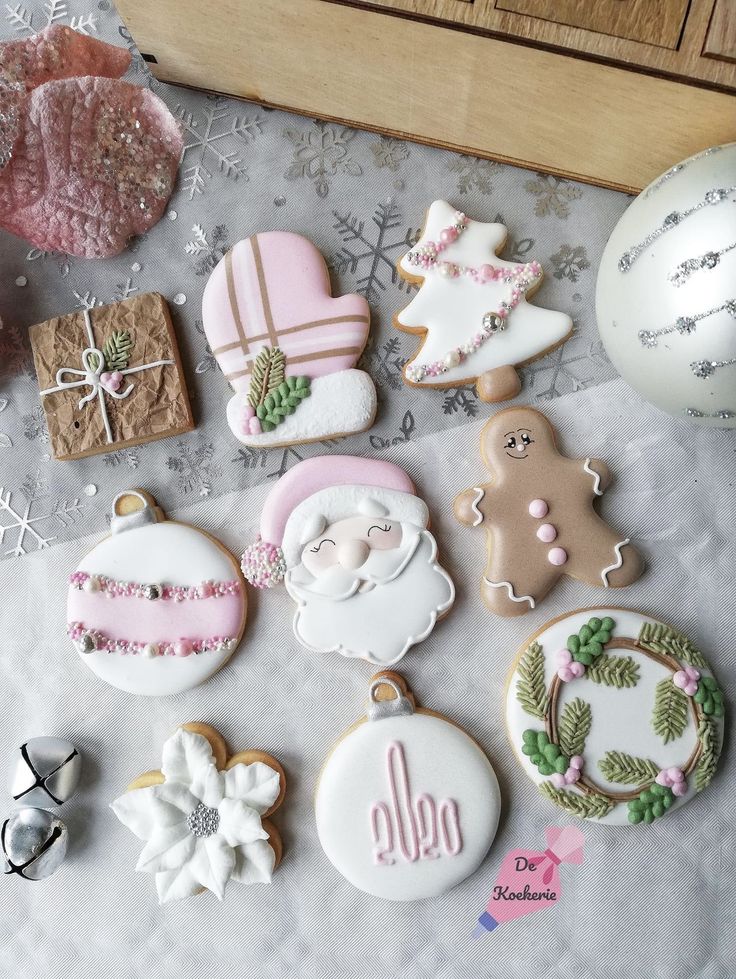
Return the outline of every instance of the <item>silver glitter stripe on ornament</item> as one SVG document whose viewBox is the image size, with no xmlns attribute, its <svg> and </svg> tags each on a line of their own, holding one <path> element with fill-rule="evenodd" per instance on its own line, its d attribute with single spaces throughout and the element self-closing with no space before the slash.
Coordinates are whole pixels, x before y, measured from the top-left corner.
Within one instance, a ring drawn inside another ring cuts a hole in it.
<svg viewBox="0 0 736 979">
<path fill-rule="evenodd" d="M 688 416 L 694 418 L 714 418 L 722 420 L 732 419 L 732 418 L 736 417 L 736 412 L 728 409 L 723 409 L 713 412 L 706 412 L 691 408 L 685 408 L 684 413 Z"/>
<path fill-rule="evenodd" d="M 716 361 L 701 360 L 689 363 L 691 370 L 695 377 L 702 379 L 706 379 L 715 373 L 719 368 L 736 365 L 736 358 L 732 358 L 728 360 Z"/>
<path fill-rule="evenodd" d="M 689 259 L 679 264 L 673 273 L 668 276 L 669 280 L 676 286 L 680 286 L 686 283 L 692 274 L 702 270 L 711 270 L 718 266 L 722 257 L 736 248 L 736 241 L 734 243 L 718 251 L 709 251 L 697 257 Z"/>
<path fill-rule="evenodd" d="M 629 271 L 639 256 L 647 247 L 666 233 L 681 224 L 685 220 L 702 209 L 712 205 L 716 205 L 728 199 L 730 194 L 736 191 L 736 185 L 726 188 L 716 188 L 708 191 L 702 201 L 683 211 L 673 211 L 664 218 L 662 224 L 651 232 L 638 244 L 625 251 L 619 259 L 618 266 L 620 272 L 625 273 Z"/>
<path fill-rule="evenodd" d="M 220 815 L 217 809 L 205 806 L 201 801 L 187 818 L 187 825 L 193 836 L 202 839 L 207 838 L 213 835 L 218 831 L 220 820 Z"/>
<path fill-rule="evenodd" d="M 643 347 L 649 349 L 657 347 L 660 336 L 676 333 L 687 335 L 694 333 L 698 322 L 724 310 L 728 312 L 732 317 L 736 318 L 736 300 L 731 299 L 720 305 L 702 313 L 678 317 L 673 325 L 657 330 L 642 330 L 638 332 L 638 337 Z"/>
<path fill-rule="evenodd" d="M 647 198 L 658 190 L 668 181 L 679 172 L 686 168 L 686 163 L 681 163 L 672 167 L 658 178 L 647 190 L 643 196 Z"/>
</svg>

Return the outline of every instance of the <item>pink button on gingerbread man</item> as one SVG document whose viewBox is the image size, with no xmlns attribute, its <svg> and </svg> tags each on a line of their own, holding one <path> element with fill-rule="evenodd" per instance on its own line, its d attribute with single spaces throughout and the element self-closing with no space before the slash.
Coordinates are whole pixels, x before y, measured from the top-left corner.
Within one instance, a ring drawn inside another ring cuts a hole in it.
<svg viewBox="0 0 736 979">
<path fill-rule="evenodd" d="M 487 568 L 481 584 L 482 597 L 490 610 L 505 616 L 518 616 L 536 607 L 563 574 L 600 587 L 622 587 L 634 582 L 643 573 L 644 561 L 627 537 L 622 537 L 600 518 L 592 505 L 611 481 L 606 463 L 596 459 L 573 460 L 562 455 L 556 448 L 554 430 L 543 414 L 529 407 L 513 407 L 500 412 L 489 421 L 481 433 L 481 453 L 494 481 L 468 489 L 456 498 L 454 506 L 457 519 L 472 526 L 484 526 L 488 536 L 489 552 Z"/>
</svg>

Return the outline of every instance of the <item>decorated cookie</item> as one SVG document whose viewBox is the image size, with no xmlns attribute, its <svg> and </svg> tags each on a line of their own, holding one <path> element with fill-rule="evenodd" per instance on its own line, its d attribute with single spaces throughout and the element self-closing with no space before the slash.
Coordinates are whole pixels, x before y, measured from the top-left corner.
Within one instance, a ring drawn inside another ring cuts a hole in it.
<svg viewBox="0 0 736 979">
<path fill-rule="evenodd" d="M 464 491 L 455 499 L 455 516 L 463 523 L 486 530 L 489 552 L 487 567 L 481 583 L 481 596 L 490 610 L 504 616 L 518 616 L 534 608 L 565 574 L 592 585 L 604 587 L 622 587 L 632 583 L 643 573 L 643 560 L 628 538 L 615 531 L 599 517 L 593 506 L 612 480 L 606 464 L 600 459 L 569 459 L 557 450 L 554 429 L 543 414 L 529 407 L 513 407 L 499 412 L 484 427 L 481 434 L 481 454 L 494 479 L 492 483 L 481 484 Z"/>
<path fill-rule="evenodd" d="M 247 603 L 245 586 L 235 558 L 217 540 L 195 527 L 167 519 L 150 495 L 137 489 L 120 493 L 112 502 L 111 535 L 94 547 L 68 579 L 67 630 L 83 661 L 103 680 L 130 693 L 157 696 L 178 693 L 205 681 L 225 664 L 238 644 L 245 626 Z"/>
<path fill-rule="evenodd" d="M 380 666 L 397 663 L 411 646 L 426 638 L 454 601 L 454 586 L 447 572 L 437 563 L 437 543 L 428 529 L 429 513 L 405 471 L 392 463 L 349 456 L 322 456 L 304 460 L 280 478 L 268 496 L 261 516 L 261 535 L 243 554 L 242 568 L 246 578 L 256 587 L 268 588 L 283 580 L 297 607 L 293 629 L 298 640 L 309 649 L 321 653 L 336 652 L 347 657 L 360 657 Z"/>
<path fill-rule="evenodd" d="M 567 314 L 532 306 L 527 301 L 541 285 L 543 271 L 537 261 L 523 264 L 506 261 L 496 257 L 506 242 L 507 230 L 503 224 L 474 221 L 441 199 L 430 206 L 419 242 L 399 260 L 398 270 L 403 278 L 421 287 L 415 297 L 395 318 L 397 328 L 423 336 L 422 346 L 404 368 L 405 381 L 413 386 L 454 387 L 477 383 L 478 397 L 487 402 L 505 401 L 517 395 L 521 385 L 515 369 L 536 359 L 563 343 L 572 333 L 572 321 Z"/>
<path fill-rule="evenodd" d="M 385 672 L 372 678 L 367 715 L 344 733 L 324 764 L 316 790 L 316 820 L 320 842 L 331 863 L 355 887 L 377 897 L 395 901 L 409 901 L 439 896 L 475 872 L 485 857 L 495 836 L 500 810 L 500 791 L 494 770 L 480 746 L 456 724 L 434 711 L 418 708 L 404 680 L 397 673 Z"/>
<path fill-rule="evenodd" d="M 512 669 L 507 691 L 506 716 L 510 740 L 523 766 L 547 800 L 575 815 L 612 824 L 649 824 L 705 789 L 715 774 L 723 740 L 724 696 L 704 657 L 687 637 L 655 619 L 631 610 L 604 608 L 579 610 L 552 620 L 525 642 Z"/>
<path fill-rule="evenodd" d="M 124 448 L 192 431 L 194 424 L 173 325 L 166 301 L 158 293 L 144 293 L 110 305 L 58 316 L 30 328 L 29 333 L 51 448 L 56 459 L 70 460 Z"/>
<path fill-rule="evenodd" d="M 282 843 L 277 829 L 267 818 L 281 805 L 286 790 L 285 771 L 275 758 L 260 751 L 242 751 L 230 757 L 223 737 L 208 724 L 192 723 L 181 726 L 163 746 L 161 771 L 150 771 L 138 777 L 111 807 L 120 821 L 145 843 L 135 870 L 154 874 L 160 904 L 210 891 L 221 901 L 229 881 L 245 884 L 269 883 L 282 855 Z"/>
<path fill-rule="evenodd" d="M 206 286 L 203 298 L 203 324 L 212 352 L 235 393 L 227 407 L 227 420 L 234 435 L 245 445 L 267 447 L 309 442 L 363 431 L 372 425 L 376 410 L 376 394 L 373 382 L 365 372 L 354 369 L 369 336 L 369 306 L 363 297 L 354 294 L 333 298 L 326 264 L 316 247 L 305 237 L 287 232 L 265 232 L 238 242 L 217 265 Z"/>
</svg>

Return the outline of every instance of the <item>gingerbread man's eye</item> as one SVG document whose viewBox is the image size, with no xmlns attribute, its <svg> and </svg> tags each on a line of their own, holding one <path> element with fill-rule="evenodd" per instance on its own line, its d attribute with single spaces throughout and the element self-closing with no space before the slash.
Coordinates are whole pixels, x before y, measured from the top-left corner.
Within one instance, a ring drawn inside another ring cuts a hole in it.
<svg viewBox="0 0 736 979">
<path fill-rule="evenodd" d="M 506 448 L 512 448 L 512 449 L 516 447 L 516 440 L 515 436 L 509 436 L 505 444 Z"/>
<path fill-rule="evenodd" d="M 528 433 L 522 433 L 521 438 L 521 440 L 525 446 L 528 446 L 533 441 Z"/>
</svg>

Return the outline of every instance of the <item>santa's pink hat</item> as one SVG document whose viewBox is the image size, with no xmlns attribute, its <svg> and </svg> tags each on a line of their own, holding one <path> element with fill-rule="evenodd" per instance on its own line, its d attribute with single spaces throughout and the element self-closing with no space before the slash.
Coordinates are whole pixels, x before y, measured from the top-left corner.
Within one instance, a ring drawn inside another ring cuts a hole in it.
<svg viewBox="0 0 736 979">
<path fill-rule="evenodd" d="M 396 521 L 411 523 L 422 529 L 428 526 L 428 511 L 425 503 L 417 496 L 411 479 L 401 467 L 384 461 L 357 457 L 331 455 L 304 460 L 280 478 L 266 499 L 261 517 L 261 533 L 256 542 L 246 549 L 242 559 L 242 569 L 247 580 L 256 587 L 265 588 L 275 585 L 283 578 L 288 569 L 298 564 L 303 545 L 321 534 L 327 525 L 355 515 L 386 516 Z"/>
</svg>

